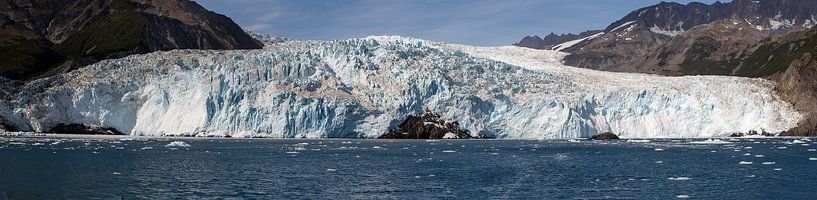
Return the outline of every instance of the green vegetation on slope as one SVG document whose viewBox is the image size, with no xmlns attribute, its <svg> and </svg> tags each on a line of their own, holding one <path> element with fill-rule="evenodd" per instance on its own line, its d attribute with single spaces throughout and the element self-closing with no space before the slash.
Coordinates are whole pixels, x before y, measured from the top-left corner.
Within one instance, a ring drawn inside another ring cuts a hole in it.
<svg viewBox="0 0 817 200">
<path fill-rule="evenodd" d="M 94 22 L 57 46 L 58 51 L 73 58 L 80 57 L 89 57 L 100 58 L 108 54 L 124 51 L 129 51 L 135 49 L 142 41 L 142 31 L 147 25 L 147 20 L 138 13 L 133 11 L 125 11 L 127 12 L 112 13 Z"/>
<path fill-rule="evenodd" d="M 779 42 L 771 42 L 762 45 L 750 55 L 744 59 L 744 63 L 734 75 L 749 77 L 764 77 L 772 75 L 776 73 L 785 71 L 793 61 L 799 59 L 806 53 L 816 52 L 817 48 L 817 29 L 812 29 L 807 32 L 805 36 L 793 41 Z"/>
<path fill-rule="evenodd" d="M 42 41 L 21 39 L 14 44 L 1 48 L 0 49 L 0 75 L 10 78 L 20 80 L 32 78 L 37 72 L 47 71 L 50 68 L 61 63 L 65 60 L 64 56 L 52 49 L 50 44 Z"/>
</svg>

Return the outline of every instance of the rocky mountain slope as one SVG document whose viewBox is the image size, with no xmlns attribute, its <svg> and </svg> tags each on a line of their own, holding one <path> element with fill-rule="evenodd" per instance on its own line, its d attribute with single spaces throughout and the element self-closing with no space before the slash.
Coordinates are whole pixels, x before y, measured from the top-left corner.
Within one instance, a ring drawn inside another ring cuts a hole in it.
<svg viewBox="0 0 817 200">
<path fill-rule="evenodd" d="M 565 66 L 560 61 L 566 54 L 554 51 L 514 47 L 480 47 L 441 43 L 402 37 L 381 36 L 337 41 L 307 41 L 293 40 L 267 41 L 267 46 L 260 50 L 177 50 L 139 55 L 105 61 L 67 73 L 27 83 L 0 103 L 0 116 L 5 126 L 25 131 L 47 132 L 55 128 L 68 126 L 94 130 L 109 130 L 134 135 L 175 135 L 253 137 L 325 137 L 378 138 L 408 121 L 416 127 L 443 125 L 447 130 L 430 127 L 429 135 L 446 131 L 466 132 L 475 137 L 534 139 L 587 137 L 604 132 L 613 132 L 624 138 L 643 137 L 715 137 L 753 130 L 778 133 L 794 127 L 801 118 L 794 108 L 775 94 L 775 84 L 768 80 L 733 77 L 665 77 L 641 74 L 611 73 Z M 427 110 L 437 117 L 410 120 Z"/>
<path fill-rule="evenodd" d="M 540 49 L 548 49 L 553 50 L 555 46 L 566 42 L 578 40 L 592 36 L 602 32 L 601 30 L 592 30 L 583 32 L 577 35 L 572 33 L 564 34 L 559 34 L 551 33 L 542 38 L 538 36 L 528 36 L 523 38 L 520 42 L 513 44 L 515 46 L 525 47 L 529 48 Z"/>
<path fill-rule="evenodd" d="M 679 36 L 699 25 L 711 24 L 745 23 L 732 32 L 740 31 L 749 28 L 757 29 L 763 35 L 769 36 L 794 30 L 802 30 L 810 28 L 817 24 L 817 20 L 814 16 L 817 11 L 817 1 L 803 0 L 735 0 L 728 3 L 717 2 L 709 5 L 695 2 L 684 5 L 677 3 L 665 2 L 636 10 L 608 26 L 604 31 L 603 35 L 575 44 L 562 51 L 573 53 L 565 58 L 565 64 L 586 68 L 613 71 L 637 71 L 671 75 L 703 73 L 720 74 L 725 69 L 701 70 L 682 70 L 678 64 L 667 67 L 660 67 L 653 69 L 646 69 L 658 62 L 640 60 L 647 54 L 664 50 L 663 45 L 674 46 L 678 44 L 669 44 L 675 36 Z M 719 32 L 731 32 L 728 30 L 709 30 L 710 33 Z M 691 41 L 687 39 L 676 43 L 687 43 Z M 624 67 L 636 64 L 645 64 L 640 66 Z M 742 43 L 752 43 L 751 39 Z M 675 59 L 668 62 L 679 61 Z"/>
<path fill-rule="evenodd" d="M 70 1 L 58 0 L 1 0 L 0 5 L 0 61 L 0 75 L 9 79 L 26 80 L 63 73 L 103 59 L 118 58 L 133 54 L 147 53 L 160 50 L 181 49 L 260 49 L 262 44 L 248 35 L 237 25 L 227 17 L 209 11 L 189 0 L 74 0 Z"/>
<path fill-rule="evenodd" d="M 817 136 L 817 80 L 817 55 L 815 51 L 803 54 L 796 60 L 790 64 L 786 71 L 774 78 L 779 82 L 777 89 L 786 100 L 793 103 L 795 109 L 804 115 L 803 119 L 799 122 L 798 126 L 782 133 L 781 135 L 796 136 Z"/>
</svg>

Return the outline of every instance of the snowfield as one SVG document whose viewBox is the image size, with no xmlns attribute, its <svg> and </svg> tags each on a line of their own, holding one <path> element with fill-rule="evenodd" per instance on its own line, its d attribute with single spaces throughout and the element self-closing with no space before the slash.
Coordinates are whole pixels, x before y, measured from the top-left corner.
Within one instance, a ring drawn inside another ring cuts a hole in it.
<svg viewBox="0 0 817 200">
<path fill-rule="evenodd" d="M 773 91 L 774 83 L 760 79 L 715 76 L 665 77 L 652 75 L 602 72 L 565 66 L 559 62 L 566 54 L 555 51 L 508 47 L 478 47 L 444 43 L 394 36 L 378 36 L 334 41 L 267 40 L 265 49 L 220 51 L 206 50 L 178 50 L 131 56 L 122 59 L 108 60 L 65 74 L 28 83 L 19 93 L 0 104 L 0 114 L 5 122 L 26 131 L 46 132 L 59 123 L 73 123 L 114 128 L 130 135 L 268 137 L 284 138 L 299 137 L 376 137 L 396 126 L 408 116 L 427 109 L 458 122 L 473 135 L 519 139 L 544 139 L 588 137 L 597 133 L 610 131 L 625 138 L 716 137 L 752 130 L 778 132 L 794 127 L 801 117 L 789 104 L 781 100 Z"/>
</svg>

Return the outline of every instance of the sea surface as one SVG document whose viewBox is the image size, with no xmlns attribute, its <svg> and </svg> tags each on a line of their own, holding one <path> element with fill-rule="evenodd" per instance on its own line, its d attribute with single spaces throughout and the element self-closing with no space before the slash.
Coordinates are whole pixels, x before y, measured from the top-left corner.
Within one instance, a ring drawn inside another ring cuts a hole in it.
<svg viewBox="0 0 817 200">
<path fill-rule="evenodd" d="M 416 140 L 272 139 L 211 139 L 106 137 L 102 138 L 42 138 L 2 137 L 0 141 L 0 199 L 221 199 L 226 198 L 249 199 L 679 199 L 817 199 L 817 143 L 807 138 L 784 138 L 772 139 L 752 138 L 726 139 L 703 142 L 699 139 L 624 140 L 609 142 L 570 140 L 524 141 L 516 140 Z"/>
</svg>

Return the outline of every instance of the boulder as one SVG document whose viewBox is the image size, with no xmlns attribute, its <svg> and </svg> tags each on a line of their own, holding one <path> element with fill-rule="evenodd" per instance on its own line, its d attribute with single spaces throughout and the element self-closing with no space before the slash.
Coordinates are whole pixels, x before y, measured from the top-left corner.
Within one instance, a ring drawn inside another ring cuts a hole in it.
<svg viewBox="0 0 817 200">
<path fill-rule="evenodd" d="M 443 118 L 439 115 L 427 110 L 424 113 L 410 116 L 403 122 L 399 126 L 380 136 L 379 139 L 466 139 L 473 138 L 468 132 L 468 131 L 461 128 L 458 122 L 452 122 Z"/>
<path fill-rule="evenodd" d="M 125 134 L 113 128 L 107 127 L 98 127 L 82 124 L 68 124 L 61 123 L 47 131 L 51 133 L 64 134 L 71 134 L 92 135 L 123 135 Z"/>
<path fill-rule="evenodd" d="M 608 132 L 606 132 L 599 134 L 595 135 L 590 138 L 592 140 L 618 140 L 619 138 L 618 136 L 612 133 Z"/>
</svg>

